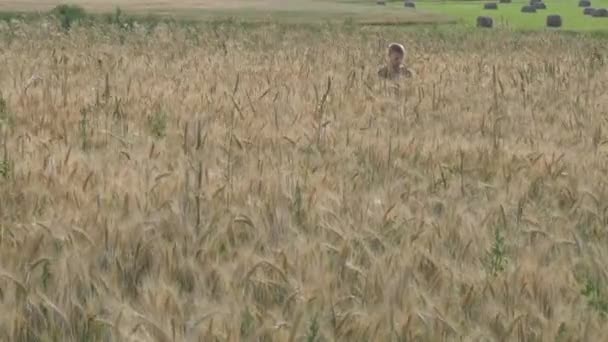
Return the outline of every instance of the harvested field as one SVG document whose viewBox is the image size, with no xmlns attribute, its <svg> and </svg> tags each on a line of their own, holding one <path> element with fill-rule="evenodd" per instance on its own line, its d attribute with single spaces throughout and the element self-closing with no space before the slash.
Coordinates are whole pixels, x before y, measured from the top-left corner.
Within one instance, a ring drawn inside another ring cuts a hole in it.
<svg viewBox="0 0 608 342">
<path fill-rule="evenodd" d="M 198 0 L 158 0 L 154 1 L 140 0 L 117 0 L 113 1 L 99 0 L 71 0 L 70 4 L 82 6 L 91 11 L 110 11 L 118 6 L 126 10 L 132 11 L 143 10 L 170 10 L 185 9 L 189 10 L 204 9 L 241 9 L 249 7 L 270 8 L 279 8 L 287 6 L 311 4 L 316 1 L 294 0 Z M 4 8 L 14 10 L 21 10 L 25 9 L 36 10 L 47 10 L 53 7 L 67 2 L 56 0 L 0 0 L 0 8 Z"/>
<path fill-rule="evenodd" d="M 538 9 L 537 14 L 521 13 L 522 7 L 532 2 L 528 0 L 518 0 L 511 3 L 501 3 L 492 15 L 496 20 L 496 28 L 503 28 L 528 31 L 545 29 L 547 15 L 554 14 L 562 16 L 563 20 L 562 29 L 568 31 L 585 31 L 608 32 L 608 24 L 601 20 L 593 20 L 588 16 L 584 15 L 577 0 L 559 0 L 545 1 L 546 5 L 541 7 L 546 7 L 550 14 L 543 9 Z M 463 0 L 451 0 L 449 1 L 424 1 L 418 2 L 417 9 L 431 13 L 442 14 L 454 18 L 459 18 L 462 25 L 474 26 L 476 17 L 489 14 L 483 8 L 483 4 L 487 1 Z M 592 3 L 594 8 L 608 7 L 608 0 L 593 0 Z"/>
<path fill-rule="evenodd" d="M 348 3 L 332 0 L 229 0 L 225 1 L 213 0 L 185 0 L 171 1 L 119 0 L 111 2 L 103 0 L 74 0 L 69 3 L 84 7 L 88 11 L 94 13 L 105 13 L 112 12 L 118 7 L 125 11 L 136 14 L 150 14 L 172 16 L 183 19 L 199 20 L 203 21 L 234 17 L 250 21 L 278 21 L 292 23 L 314 23 L 330 21 L 342 22 L 346 20 L 357 22 L 376 24 L 405 24 L 428 23 L 437 24 L 454 22 L 454 19 L 444 15 L 421 11 L 415 12 L 403 10 L 399 11 L 383 6 L 377 6 L 374 1 L 363 3 Z M 22 1 L 0 0 L 0 11 L 47 11 L 64 2 L 55 0 L 26 0 Z"/>
<path fill-rule="evenodd" d="M 422 30 L 408 36 L 399 28 L 331 26 L 300 28 L 274 24 L 246 28 L 229 22 L 192 26 L 165 24 L 128 28 L 113 25 L 73 26 L 68 33 L 51 22 L 11 22 L 0 27 L 0 250 L 0 341 L 320 341 L 601 340 L 608 335 L 608 230 L 608 150 L 605 118 L 608 114 L 608 52 L 604 41 L 584 35 L 561 35 L 550 32 L 523 35 L 497 30 L 476 30 L 472 32 Z M 415 77 L 397 85 L 378 80 L 376 72 L 391 41 L 404 42 Z"/>
</svg>

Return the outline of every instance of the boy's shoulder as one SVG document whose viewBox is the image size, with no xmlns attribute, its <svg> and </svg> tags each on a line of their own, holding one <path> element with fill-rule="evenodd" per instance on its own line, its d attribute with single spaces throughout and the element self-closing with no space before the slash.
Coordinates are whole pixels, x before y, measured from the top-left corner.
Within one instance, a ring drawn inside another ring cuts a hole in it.
<svg viewBox="0 0 608 342">
<path fill-rule="evenodd" d="M 411 69 L 404 65 L 401 65 L 400 68 L 400 74 L 404 76 L 410 78 L 408 77 L 413 77 L 413 73 L 412 69 Z"/>
<path fill-rule="evenodd" d="M 413 77 L 414 74 L 412 70 L 404 65 L 400 65 L 398 72 L 395 72 L 391 70 L 388 66 L 384 66 L 380 68 L 378 72 L 378 76 L 388 79 L 393 79 L 401 77 L 401 76 L 409 78 L 409 77 Z"/>
<path fill-rule="evenodd" d="M 378 72 L 378 76 L 382 77 L 383 78 L 389 78 L 390 76 L 390 71 L 388 66 L 383 66 L 379 68 Z"/>
</svg>

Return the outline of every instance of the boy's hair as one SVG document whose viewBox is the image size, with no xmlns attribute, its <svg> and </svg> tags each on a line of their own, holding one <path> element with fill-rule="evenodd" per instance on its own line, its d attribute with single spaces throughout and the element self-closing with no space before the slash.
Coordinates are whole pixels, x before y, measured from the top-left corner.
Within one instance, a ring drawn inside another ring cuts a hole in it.
<svg viewBox="0 0 608 342">
<path fill-rule="evenodd" d="M 405 55 L 405 48 L 402 44 L 396 43 L 391 43 L 388 48 L 388 52 L 389 54 L 394 53 L 399 53 L 403 55 Z"/>
</svg>

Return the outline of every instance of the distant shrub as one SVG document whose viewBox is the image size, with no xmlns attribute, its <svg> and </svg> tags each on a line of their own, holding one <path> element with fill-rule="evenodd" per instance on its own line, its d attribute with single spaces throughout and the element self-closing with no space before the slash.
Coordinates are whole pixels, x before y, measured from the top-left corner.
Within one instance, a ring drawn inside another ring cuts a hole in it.
<svg viewBox="0 0 608 342">
<path fill-rule="evenodd" d="M 3 21 L 9 22 L 12 20 L 20 20 L 24 19 L 25 15 L 20 13 L 14 12 L 0 12 L 0 20 Z"/>
<path fill-rule="evenodd" d="M 131 16 L 125 15 L 121 8 L 117 7 L 114 12 L 114 13 L 106 15 L 106 22 L 109 24 L 114 25 L 122 29 L 128 30 L 132 30 L 135 26 L 135 19 Z"/>
<path fill-rule="evenodd" d="M 548 15 L 546 21 L 546 26 L 549 27 L 561 27 L 562 25 L 562 17 L 559 15 Z"/>
<path fill-rule="evenodd" d="M 580 293 L 587 298 L 588 305 L 599 312 L 602 316 L 606 316 L 608 313 L 608 299 L 605 294 L 601 285 L 600 281 L 596 280 L 588 279 L 585 284 L 585 288 Z"/>
<path fill-rule="evenodd" d="M 377 0 L 376 3 L 378 5 L 382 5 L 382 6 L 386 5 L 386 4 L 385 0 Z"/>
<path fill-rule="evenodd" d="M 60 21 L 61 25 L 64 29 L 68 30 L 72 27 L 73 23 L 84 20 L 87 16 L 86 11 L 82 7 L 75 5 L 69 5 L 63 4 L 55 7 L 51 12 L 51 14 L 56 16 Z"/>
<path fill-rule="evenodd" d="M 404 3 L 404 7 L 411 8 L 415 8 L 416 6 L 414 2 L 410 0 L 406 0 Z"/>
<path fill-rule="evenodd" d="M 154 138 L 159 139 L 164 138 L 166 134 L 168 115 L 163 111 L 158 108 L 152 115 L 148 117 L 148 127 L 151 134 Z"/>
<path fill-rule="evenodd" d="M 485 3 L 484 5 L 484 9 L 489 10 L 494 10 L 498 9 L 498 4 L 493 2 L 491 3 Z"/>
<path fill-rule="evenodd" d="M 491 17 L 487 16 L 480 16 L 478 17 L 477 18 L 477 27 L 486 28 L 492 28 L 493 26 L 493 20 Z"/>
<path fill-rule="evenodd" d="M 0 127 L 5 126 L 11 125 L 13 122 L 13 118 L 8 108 L 8 106 L 7 102 L 2 94 L 0 92 Z"/>
</svg>

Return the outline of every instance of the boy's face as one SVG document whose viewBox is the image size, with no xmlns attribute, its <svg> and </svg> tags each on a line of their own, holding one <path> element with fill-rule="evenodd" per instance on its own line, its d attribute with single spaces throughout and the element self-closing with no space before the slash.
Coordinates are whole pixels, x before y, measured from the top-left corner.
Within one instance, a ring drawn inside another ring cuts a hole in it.
<svg viewBox="0 0 608 342">
<path fill-rule="evenodd" d="M 389 53 L 389 59 L 391 66 L 396 67 L 401 66 L 399 65 L 403 64 L 404 58 L 404 54 L 399 52 L 398 52 L 393 51 Z"/>
</svg>

